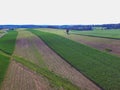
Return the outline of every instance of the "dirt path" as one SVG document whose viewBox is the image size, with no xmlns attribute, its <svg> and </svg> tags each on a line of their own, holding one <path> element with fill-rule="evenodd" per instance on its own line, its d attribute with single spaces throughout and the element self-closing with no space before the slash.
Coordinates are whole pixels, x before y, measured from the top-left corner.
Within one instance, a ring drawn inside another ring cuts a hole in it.
<svg viewBox="0 0 120 90">
<path fill-rule="evenodd" d="M 49 86 L 48 88 L 49 84 L 45 79 L 44 80 L 42 76 L 39 76 L 35 73 L 31 71 L 21 64 L 16 62 L 12 60 L 10 66 L 9 64 L 9 68 L 8 70 L 4 81 L 1 89 L 0 90 L 53 90 L 51 89 L 50 88 Z"/>
<path fill-rule="evenodd" d="M 47 46 L 42 40 L 37 37 L 38 36 L 33 35 L 32 37 L 32 41 L 33 39 L 35 44 L 36 44 L 36 47 L 39 53 L 41 54 L 44 61 L 50 70 L 54 72 L 59 75 L 60 75 L 65 78 L 66 78 L 71 81 L 71 82 L 79 87 L 83 90 L 100 90 L 100 88 L 98 87 L 93 83 L 85 77 L 79 72 L 75 69 L 72 67 L 60 57 Z M 28 33 L 30 33 L 29 31 Z"/>
</svg>

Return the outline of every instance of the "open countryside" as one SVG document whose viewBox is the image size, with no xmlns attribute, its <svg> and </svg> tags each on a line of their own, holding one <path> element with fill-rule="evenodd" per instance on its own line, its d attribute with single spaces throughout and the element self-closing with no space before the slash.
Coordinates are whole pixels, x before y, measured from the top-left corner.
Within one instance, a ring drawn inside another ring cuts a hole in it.
<svg viewBox="0 0 120 90">
<path fill-rule="evenodd" d="M 102 30 L 86 31 L 70 30 L 69 35 L 66 34 L 65 29 L 40 28 L 30 29 L 21 28 L 19 29 L 4 31 L 0 31 L 0 86 L 0 90 L 120 90 L 120 54 L 120 31 L 119 29 L 115 30 L 116 29 L 108 30 Z"/>
</svg>

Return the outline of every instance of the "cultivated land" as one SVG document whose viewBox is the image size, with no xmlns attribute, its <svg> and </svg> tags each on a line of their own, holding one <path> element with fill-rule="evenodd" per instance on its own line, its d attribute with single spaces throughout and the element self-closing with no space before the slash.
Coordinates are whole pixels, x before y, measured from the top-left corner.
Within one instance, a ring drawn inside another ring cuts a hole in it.
<svg viewBox="0 0 120 90">
<path fill-rule="evenodd" d="M 0 87 L 5 75 L 10 61 L 9 62 L 9 57 L 2 55 L 0 51 Z"/>
<path fill-rule="evenodd" d="M 1 84 L 5 76 L 8 66 L 10 62 L 10 58 L 9 55 L 7 55 L 3 52 L 9 53 L 8 54 L 12 54 L 12 53 L 14 49 L 15 39 L 17 35 L 17 32 L 16 31 L 12 31 L 8 33 L 7 34 L 0 38 L 0 87 L 1 85 Z"/>
<path fill-rule="evenodd" d="M 106 51 L 113 54 L 120 56 L 120 40 L 113 39 L 103 38 L 95 37 L 87 36 L 79 35 L 71 33 L 71 32 L 70 30 L 70 35 L 66 35 L 66 34 L 65 30 L 51 29 L 42 29 L 44 30 L 40 29 L 40 30 L 44 31 L 43 30 L 47 32 L 54 33 L 65 37 L 80 43 L 82 43 L 88 46 L 95 48 L 99 50 Z M 111 51 L 107 51 L 107 49 L 109 50 Z"/>
<path fill-rule="evenodd" d="M 99 90 L 99 88 L 92 83 L 92 82 L 87 79 L 81 74 L 73 68 L 60 57 L 55 53 L 46 45 L 45 44 L 42 40 L 33 34 L 27 31 L 19 31 L 17 43 L 16 48 L 15 55 L 21 56 L 29 60 L 30 60 L 36 64 L 38 64 L 41 68 L 41 66 L 45 68 L 47 68 L 51 71 L 57 73 L 57 74 L 62 76 L 63 78 L 67 78 L 69 80 L 74 84 L 81 88 L 81 89 L 85 89 L 85 88 L 89 90 L 91 89 L 95 90 Z M 40 57 L 42 58 L 39 58 Z M 40 62 L 42 63 L 39 63 Z"/>
<path fill-rule="evenodd" d="M 101 37 L 112 38 L 116 39 L 120 39 L 120 29 L 115 30 L 115 29 L 111 30 L 100 30 L 86 31 L 80 31 L 72 30 L 72 33 L 76 34 L 85 35 L 92 36 Z"/>
<path fill-rule="evenodd" d="M 12 54 L 14 50 L 15 44 L 17 33 L 16 31 L 8 31 L 10 32 L 6 34 L 1 38 L 0 39 L 0 51 L 1 49 L 4 53 L 5 52 L 9 54 Z"/>
<path fill-rule="evenodd" d="M 58 31 L 50 29 L 44 29 L 45 32 L 43 32 L 36 30 L 30 30 L 20 29 L 16 31 L 11 31 L 6 34 L 2 37 L 0 39 L 0 90 L 54 90 L 100 90 L 99 86 L 106 90 L 119 90 L 120 88 L 120 83 L 119 85 L 120 79 L 119 80 L 120 72 L 120 67 L 119 69 L 120 62 L 120 58 L 116 56 L 108 54 L 104 52 L 101 52 L 95 49 L 88 47 L 77 42 L 80 42 L 79 40 L 79 36 L 81 37 L 83 42 L 87 40 L 93 42 L 94 40 L 95 39 L 89 39 L 89 37 L 88 36 L 73 35 L 67 35 L 66 36 L 65 31 Z M 75 42 L 69 39 L 71 39 L 78 41 Z M 52 33 L 60 34 L 59 35 L 51 34 Z M 100 41 L 99 39 L 95 40 L 101 42 Z M 46 32 L 52 32 L 50 33 L 45 33 Z M 61 35 L 65 37 L 58 36 Z M 97 85 L 93 84 L 96 83 Z M 94 38 L 96 37 L 91 37 Z"/>
<path fill-rule="evenodd" d="M 49 84 L 42 76 L 38 75 L 34 72 L 33 72 L 24 66 L 22 64 L 18 63 L 17 62 L 12 60 L 7 73 L 6 77 L 4 81 L 1 89 L 0 90 L 48 90 L 52 89 L 49 87 L 48 88 Z"/>
<path fill-rule="evenodd" d="M 81 72 L 95 82 L 100 85 L 103 89 L 108 90 L 118 90 L 120 89 L 119 85 L 120 87 L 119 81 L 120 83 L 119 75 L 120 77 L 120 67 L 119 69 L 120 62 L 120 58 L 106 53 L 102 52 L 99 51 L 86 46 L 79 43 L 77 43 L 68 39 L 62 37 L 54 34 L 37 31 L 33 31 L 32 29 L 33 34 L 34 33 L 44 40 L 49 47 L 50 47 L 63 58 L 66 60 Z"/>
<path fill-rule="evenodd" d="M 3 90 L 26 90 L 30 89 L 35 90 L 69 90 L 79 90 L 81 89 L 77 87 L 67 80 L 62 78 L 54 73 L 52 72 L 48 69 L 47 68 L 42 60 L 41 56 L 38 49 L 39 49 L 37 45 L 38 44 L 40 44 L 36 42 L 40 42 L 37 37 L 33 34 L 27 31 L 18 31 L 17 41 L 16 43 L 16 47 L 13 55 L 12 56 L 11 60 L 12 60 L 7 73 L 5 77 L 4 81 L 1 88 Z M 31 53 L 30 56 L 27 56 L 27 54 L 26 54 L 26 58 L 23 54 L 28 53 L 27 52 Z M 24 48 L 28 48 L 24 50 L 19 46 L 22 45 Z M 27 44 L 29 48 L 26 47 Z M 29 57 L 33 58 L 31 59 L 27 57 Z M 21 42 L 21 44 L 20 43 L 18 42 Z M 20 50 L 19 52 L 17 51 Z M 22 36 L 24 37 L 21 37 Z M 38 55 L 35 55 L 36 54 Z"/>
</svg>

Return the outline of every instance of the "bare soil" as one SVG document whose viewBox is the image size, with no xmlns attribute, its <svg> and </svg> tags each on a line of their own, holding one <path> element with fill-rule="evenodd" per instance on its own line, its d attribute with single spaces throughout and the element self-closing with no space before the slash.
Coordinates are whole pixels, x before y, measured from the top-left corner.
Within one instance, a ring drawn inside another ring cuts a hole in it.
<svg viewBox="0 0 120 90">
<path fill-rule="evenodd" d="M 12 60 L 10 65 L 9 66 L 5 79 L 3 82 L 2 87 L 0 90 L 52 90 L 49 86 L 49 85 L 48 81 L 41 76 L 36 74 L 37 73 L 33 72 L 21 64 L 16 62 Z"/>
</svg>

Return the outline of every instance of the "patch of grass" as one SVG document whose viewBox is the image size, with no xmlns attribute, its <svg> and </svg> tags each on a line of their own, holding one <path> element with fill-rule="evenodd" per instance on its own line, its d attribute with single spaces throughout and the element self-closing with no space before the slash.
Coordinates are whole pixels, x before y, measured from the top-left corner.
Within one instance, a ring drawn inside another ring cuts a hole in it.
<svg viewBox="0 0 120 90">
<path fill-rule="evenodd" d="M 100 30 L 86 31 L 80 31 L 72 30 L 72 33 L 77 34 L 83 35 L 94 36 L 100 37 L 111 38 L 120 39 L 120 29 L 116 30 L 115 29 L 111 30 Z"/>
<path fill-rule="evenodd" d="M 73 41 L 55 34 L 44 32 L 39 31 L 35 30 L 29 30 L 38 36 L 51 48 L 58 54 L 68 62 L 74 67 L 81 72 L 90 79 L 95 82 L 99 85 L 104 89 L 107 90 L 119 90 L 120 88 L 120 66 L 120 58 L 116 56 L 103 52 L 97 50 L 84 45 Z"/>
<path fill-rule="evenodd" d="M 57 75 L 45 68 L 41 68 L 41 67 L 31 62 L 30 61 L 20 57 L 14 55 L 13 57 L 14 57 L 17 62 L 21 63 L 25 66 L 34 71 L 48 79 L 52 87 L 56 88 L 56 90 L 59 90 L 63 88 L 63 90 L 81 90 L 79 88 L 75 86 L 67 80 L 63 78 L 61 78 L 61 77 Z"/>
<path fill-rule="evenodd" d="M 17 31 L 10 31 L 6 34 L 5 35 L 5 36 L 1 38 L 0 39 L 0 50 L 5 52 L 9 54 L 12 54 L 14 50 L 16 39 L 17 35 Z"/>
<path fill-rule="evenodd" d="M 3 80 L 7 70 L 8 66 L 10 62 L 9 57 L 5 56 L 0 53 L 0 87 Z"/>
</svg>

